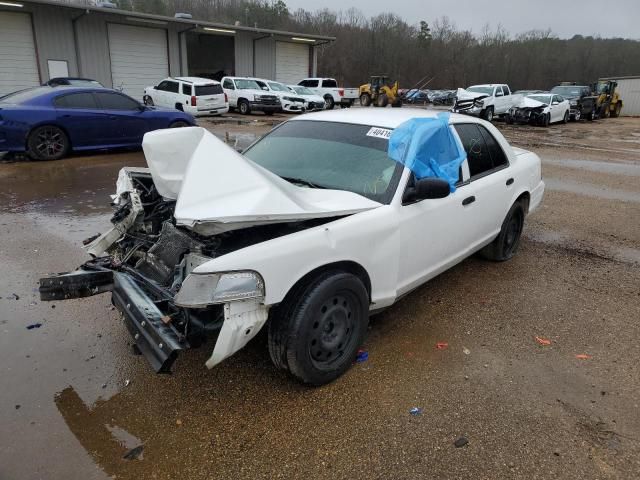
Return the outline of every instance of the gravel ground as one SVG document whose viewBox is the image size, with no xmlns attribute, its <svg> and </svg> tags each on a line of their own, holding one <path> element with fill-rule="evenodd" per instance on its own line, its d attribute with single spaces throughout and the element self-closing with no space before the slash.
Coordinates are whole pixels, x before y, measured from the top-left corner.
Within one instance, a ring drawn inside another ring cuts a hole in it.
<svg viewBox="0 0 640 480">
<path fill-rule="evenodd" d="M 106 228 L 110 215 L 109 198 L 120 166 L 145 165 L 141 152 L 97 154 L 48 163 L 22 162 L 0 164 L 0 262 L 4 266 L 0 282 L 0 425 L 0 479 L 221 479 L 292 478 L 477 479 L 636 478 L 640 469 L 640 375 L 638 370 L 640 327 L 640 119 L 621 118 L 553 126 L 547 129 L 498 125 L 513 144 L 539 153 L 548 189 L 541 209 L 528 219 L 521 248 L 515 259 L 500 265 L 472 257 L 440 276 L 372 320 L 365 347 L 370 357 L 331 385 L 316 389 L 302 387 L 271 367 L 263 336 L 210 372 L 203 367 L 211 346 L 189 352 L 179 359 L 171 376 L 154 376 L 143 357 L 132 356 L 128 333 L 106 295 L 64 302 L 40 303 L 36 280 L 46 274 L 70 269 L 84 261 L 81 240 Z M 241 149 L 271 128 L 272 122 L 257 116 L 252 124 L 206 119 L 200 123 Z M 469 442 L 458 449 L 453 443 L 462 436 Z M 551 341 L 541 346 L 535 337 Z M 128 460 L 125 453 L 138 446 Z"/>
</svg>

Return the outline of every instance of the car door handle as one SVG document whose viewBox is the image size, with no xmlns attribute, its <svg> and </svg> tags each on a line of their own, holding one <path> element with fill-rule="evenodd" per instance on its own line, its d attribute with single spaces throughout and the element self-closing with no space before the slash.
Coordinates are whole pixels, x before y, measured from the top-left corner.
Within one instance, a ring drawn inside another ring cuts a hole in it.
<svg viewBox="0 0 640 480">
<path fill-rule="evenodd" d="M 465 206 L 470 204 L 476 201 L 475 196 L 471 196 L 466 198 L 462 201 L 462 205 Z"/>
<path fill-rule="evenodd" d="M 509 178 L 506 182 L 507 187 L 508 186 L 513 184 L 514 183 L 514 179 L 513 178 Z"/>
</svg>

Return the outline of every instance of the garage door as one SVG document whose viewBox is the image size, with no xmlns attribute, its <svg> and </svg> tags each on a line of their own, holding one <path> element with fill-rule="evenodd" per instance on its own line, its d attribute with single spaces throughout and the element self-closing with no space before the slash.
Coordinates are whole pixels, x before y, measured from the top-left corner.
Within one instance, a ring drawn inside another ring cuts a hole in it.
<svg viewBox="0 0 640 480">
<path fill-rule="evenodd" d="M 296 84 L 301 80 L 309 76 L 309 45 L 284 42 L 276 42 L 276 80 L 288 84 Z"/>
<path fill-rule="evenodd" d="M 113 87 L 117 89 L 122 88 L 123 92 L 137 99 L 142 100 L 144 88 L 150 86 L 155 85 L 168 76 L 168 59 L 166 30 L 160 29 L 113 24 L 109 24 L 108 29 Z"/>
<path fill-rule="evenodd" d="M 9 12 L 0 12 L 0 96 L 24 88 L 40 85 L 31 20 L 29 14 Z"/>
</svg>

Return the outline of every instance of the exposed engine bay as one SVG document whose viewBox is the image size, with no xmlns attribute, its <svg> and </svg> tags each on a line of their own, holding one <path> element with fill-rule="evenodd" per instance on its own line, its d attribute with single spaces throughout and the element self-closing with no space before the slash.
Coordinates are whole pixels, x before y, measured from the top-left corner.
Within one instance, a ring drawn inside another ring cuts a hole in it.
<svg viewBox="0 0 640 480">
<path fill-rule="evenodd" d="M 40 290 L 42 300 L 55 300 L 85 297 L 108 291 L 113 291 L 112 301 L 124 315 L 137 346 L 147 357 L 157 373 L 169 371 L 178 351 L 199 346 L 208 339 L 218 335 L 226 319 L 258 311 L 264 324 L 268 310 L 254 301 L 214 304 L 199 308 L 185 308 L 176 304 L 175 298 L 184 280 L 195 268 L 212 259 L 242 248 L 329 222 L 337 217 L 330 217 L 254 226 L 207 236 L 201 235 L 185 227 L 177 226 L 174 218 L 175 200 L 163 198 L 158 192 L 148 169 L 134 168 L 121 170 L 119 182 L 127 184 L 124 188 L 120 185 L 113 203 L 115 211 L 111 219 L 112 228 L 101 235 L 85 240 L 85 248 L 93 258 L 74 272 L 41 279 Z M 243 346 L 254 335 L 250 335 L 239 347 L 232 345 L 215 354 L 207 365 L 211 367 Z"/>
</svg>

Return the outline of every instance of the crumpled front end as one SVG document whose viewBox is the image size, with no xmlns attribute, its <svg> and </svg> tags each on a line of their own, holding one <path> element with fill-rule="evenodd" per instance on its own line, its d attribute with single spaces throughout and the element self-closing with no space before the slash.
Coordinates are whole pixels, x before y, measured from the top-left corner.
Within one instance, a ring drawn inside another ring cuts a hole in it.
<svg viewBox="0 0 640 480">
<path fill-rule="evenodd" d="M 476 116 L 480 116 L 485 107 L 484 103 L 484 99 L 488 98 L 488 95 L 482 94 L 480 95 L 469 92 L 463 89 L 458 89 L 453 107 L 451 111 L 455 113 L 461 113 Z"/>
<path fill-rule="evenodd" d="M 513 123 L 518 123 L 534 125 L 544 125 L 546 117 L 549 112 L 548 105 L 530 98 L 524 97 L 519 104 L 509 109 L 507 120 Z"/>
</svg>

